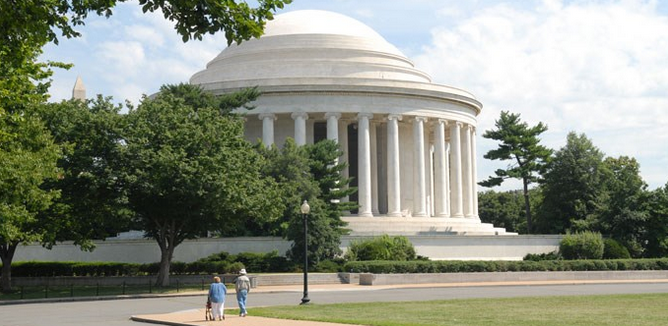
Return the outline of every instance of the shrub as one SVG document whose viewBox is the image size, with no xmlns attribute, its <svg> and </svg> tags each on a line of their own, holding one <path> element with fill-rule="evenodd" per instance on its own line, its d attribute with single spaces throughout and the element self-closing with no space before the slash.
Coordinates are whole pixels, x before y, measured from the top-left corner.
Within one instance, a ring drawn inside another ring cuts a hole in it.
<svg viewBox="0 0 668 326">
<path fill-rule="evenodd" d="M 528 254 L 522 259 L 525 260 L 534 261 L 555 260 L 561 259 L 561 258 L 560 254 L 556 251 L 552 251 L 554 252 L 535 254 Z"/>
<path fill-rule="evenodd" d="M 599 259 L 603 257 L 604 245 L 602 237 L 600 233 L 586 231 L 573 234 L 569 234 L 565 235 L 560 243 L 560 252 L 564 259 Z"/>
<path fill-rule="evenodd" d="M 604 241 L 604 246 L 603 259 L 627 259 L 631 257 L 629 250 L 617 241 L 607 237 Z"/>
<path fill-rule="evenodd" d="M 346 259 L 350 261 L 392 260 L 397 261 L 405 261 L 414 260 L 417 258 L 415 250 L 411 242 L 405 236 L 397 236 L 393 237 L 386 235 L 362 241 L 353 241 L 350 245 L 346 254 Z"/>
<path fill-rule="evenodd" d="M 668 258 L 660 259 L 592 260 L 515 261 L 355 261 L 346 263 L 344 269 L 351 272 L 384 274 L 393 273 L 446 273 L 469 272 L 495 272 L 530 271 L 594 271 L 617 270 L 668 270 Z"/>
</svg>

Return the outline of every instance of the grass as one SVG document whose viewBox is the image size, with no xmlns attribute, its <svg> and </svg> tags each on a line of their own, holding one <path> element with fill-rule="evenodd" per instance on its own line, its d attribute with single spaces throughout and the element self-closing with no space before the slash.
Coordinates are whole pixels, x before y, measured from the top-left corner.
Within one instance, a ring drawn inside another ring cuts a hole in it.
<svg viewBox="0 0 668 326">
<path fill-rule="evenodd" d="M 469 299 L 417 302 L 391 302 L 334 304 L 328 305 L 286 306 L 255 308 L 250 311 L 251 315 L 277 318 L 332 322 L 348 324 L 379 326 L 486 325 L 539 325 L 544 326 L 555 325 L 580 325 L 584 326 L 601 325 L 665 325 L 668 321 L 668 294 L 568 296 L 483 299 Z"/>
</svg>

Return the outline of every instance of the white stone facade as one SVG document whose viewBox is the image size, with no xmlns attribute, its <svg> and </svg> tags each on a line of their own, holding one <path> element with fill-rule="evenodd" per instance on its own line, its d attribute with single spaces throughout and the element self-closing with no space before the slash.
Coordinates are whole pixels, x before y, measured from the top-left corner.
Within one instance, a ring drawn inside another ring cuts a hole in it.
<svg viewBox="0 0 668 326">
<path fill-rule="evenodd" d="M 460 234 L 504 234 L 505 230 L 480 222 L 477 209 L 476 144 L 476 119 L 482 108 L 481 103 L 468 91 L 432 83 L 428 75 L 414 68 L 412 62 L 368 26 L 346 16 L 324 11 L 296 11 L 276 16 L 267 26 L 264 37 L 228 47 L 191 78 L 191 83 L 218 94 L 258 85 L 263 94 L 253 105 L 257 108 L 247 114 L 245 136 L 250 141 L 262 140 L 264 144 L 282 146 L 288 137 L 294 138 L 297 144 L 313 143 L 323 139 L 333 139 L 340 144 L 345 154 L 340 160 L 350 165 L 344 174 L 353 177 L 359 192 L 349 200 L 357 201 L 361 207 L 346 219 L 354 234 L 383 233 L 397 233 L 395 225 L 414 225 L 415 229 L 402 226 L 403 233 L 414 234 L 437 232 Z M 370 222 L 374 229 L 368 232 L 363 230 Z"/>
</svg>

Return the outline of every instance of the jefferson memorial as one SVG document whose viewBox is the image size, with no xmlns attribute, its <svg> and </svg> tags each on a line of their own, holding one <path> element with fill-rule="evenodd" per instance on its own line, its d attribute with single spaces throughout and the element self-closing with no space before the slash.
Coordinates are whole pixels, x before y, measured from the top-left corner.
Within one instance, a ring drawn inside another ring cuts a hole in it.
<svg viewBox="0 0 668 326">
<path fill-rule="evenodd" d="M 354 233 L 388 233 L 405 234 L 443 232 L 454 234 L 503 234 L 506 230 L 481 223 L 478 215 L 476 165 L 476 117 L 481 113 L 482 105 L 470 92 L 453 87 L 432 83 L 430 76 L 414 67 L 413 63 L 396 48 L 368 26 L 347 16 L 327 11 L 303 10 L 277 15 L 274 20 L 268 22 L 263 37 L 227 47 L 202 70 L 191 77 L 190 82 L 216 94 L 231 92 L 244 88 L 258 86 L 263 94 L 253 105 L 257 107 L 246 116 L 245 135 L 249 141 L 261 141 L 267 146 L 282 146 L 287 137 L 293 137 L 298 145 L 314 143 L 328 138 L 339 143 L 344 153 L 340 160 L 349 163 L 344 176 L 353 177 L 352 185 L 358 187 L 358 193 L 348 200 L 358 201 L 359 210 L 344 218 Z"/>
</svg>

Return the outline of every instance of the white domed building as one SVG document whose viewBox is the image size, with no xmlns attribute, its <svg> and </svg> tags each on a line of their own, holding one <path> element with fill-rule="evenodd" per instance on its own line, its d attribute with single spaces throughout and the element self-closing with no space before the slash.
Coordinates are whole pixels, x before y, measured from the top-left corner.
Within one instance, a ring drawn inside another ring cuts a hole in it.
<svg viewBox="0 0 668 326">
<path fill-rule="evenodd" d="M 191 77 L 190 81 L 217 95 L 259 85 L 262 94 L 246 117 L 245 134 L 249 141 L 262 140 L 264 144 L 282 146 L 288 137 L 293 137 L 298 145 L 329 139 L 337 140 L 344 152 L 343 160 L 350 165 L 344 173 L 354 178 L 353 185 L 358 186 L 358 193 L 350 199 L 359 203 L 360 209 L 343 218 L 355 234 L 506 234 L 505 230 L 481 222 L 478 216 L 476 165 L 476 120 L 483 106 L 472 94 L 464 90 L 434 83 L 394 46 L 365 24 L 343 15 L 326 11 L 304 10 L 277 15 L 273 21 L 268 22 L 263 37 L 227 47 L 202 70 Z"/>
</svg>

